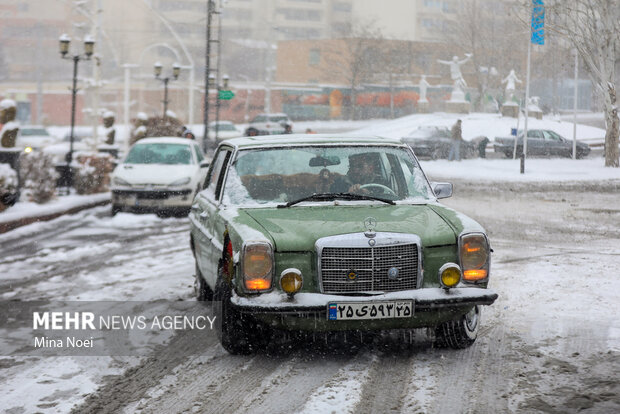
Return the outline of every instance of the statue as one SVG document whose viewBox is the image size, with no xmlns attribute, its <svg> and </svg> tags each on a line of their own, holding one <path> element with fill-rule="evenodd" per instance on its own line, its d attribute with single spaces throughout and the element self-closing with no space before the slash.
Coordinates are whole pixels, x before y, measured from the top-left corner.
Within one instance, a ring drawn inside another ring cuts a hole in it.
<svg viewBox="0 0 620 414">
<path fill-rule="evenodd" d="M 454 83 L 454 91 L 461 90 L 462 92 L 462 88 L 466 87 L 467 85 L 464 79 L 460 70 L 460 66 L 470 60 L 473 55 L 470 53 L 465 53 L 466 58 L 459 61 L 457 56 L 453 56 L 452 60 L 450 61 L 437 60 L 439 63 L 449 65 L 450 69 L 451 78 Z"/>
<path fill-rule="evenodd" d="M 106 111 L 103 116 L 103 122 L 105 129 L 105 133 L 106 139 L 105 143 L 108 145 L 113 145 L 115 138 L 115 131 L 114 124 L 115 118 L 114 113 L 110 111 Z"/>
<path fill-rule="evenodd" d="M 506 83 L 506 101 L 510 101 L 513 99 L 515 90 L 515 82 L 522 83 L 522 81 L 518 79 L 513 68 L 512 70 L 511 68 L 510 72 L 505 79 L 502 80 L 502 84 Z"/>
<path fill-rule="evenodd" d="M 147 136 L 147 126 L 148 116 L 143 112 L 138 112 L 138 113 L 134 122 L 134 127 L 131 132 L 130 141 L 130 145 L 132 145 L 139 140 Z"/>
<path fill-rule="evenodd" d="M 422 103 L 428 102 L 427 97 L 426 99 L 427 89 L 430 85 L 426 79 L 426 75 L 422 74 L 421 77 L 419 84 L 420 96 L 420 98 L 418 102 L 424 102 Z"/>
<path fill-rule="evenodd" d="M 16 140 L 19 128 L 19 124 L 15 120 L 17 110 L 15 101 L 9 99 L 0 100 L 0 141 L 1 147 L 8 148 L 12 148 L 16 145 Z"/>
</svg>

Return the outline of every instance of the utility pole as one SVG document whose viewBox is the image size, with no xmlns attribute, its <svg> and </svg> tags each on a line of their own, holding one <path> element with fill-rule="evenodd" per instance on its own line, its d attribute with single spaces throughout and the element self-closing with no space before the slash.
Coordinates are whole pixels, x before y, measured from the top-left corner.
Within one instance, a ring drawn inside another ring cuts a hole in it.
<svg viewBox="0 0 620 414">
<path fill-rule="evenodd" d="M 206 42 L 205 65 L 205 82 L 204 107 L 203 119 L 204 123 L 203 141 L 202 144 L 204 153 L 210 152 L 208 136 L 209 114 L 209 95 L 211 68 L 210 53 L 211 55 L 211 42 L 217 42 L 220 40 L 211 40 L 211 30 L 213 18 L 213 14 L 217 14 L 215 7 L 215 0 L 207 0 L 207 13 Z"/>
</svg>

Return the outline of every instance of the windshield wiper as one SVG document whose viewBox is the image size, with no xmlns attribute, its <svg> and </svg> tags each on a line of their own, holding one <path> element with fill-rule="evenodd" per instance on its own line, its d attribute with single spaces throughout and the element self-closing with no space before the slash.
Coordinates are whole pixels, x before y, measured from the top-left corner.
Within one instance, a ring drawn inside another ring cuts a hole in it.
<svg viewBox="0 0 620 414">
<path fill-rule="evenodd" d="M 299 199 L 288 202 L 285 204 L 281 204 L 276 207 L 279 208 L 285 208 L 290 207 L 301 202 L 308 201 L 332 201 L 337 199 L 350 200 L 365 200 L 380 201 L 388 204 L 395 205 L 394 201 L 387 199 L 365 195 L 362 195 L 350 193 L 316 193 L 309 196 L 303 197 Z"/>
</svg>

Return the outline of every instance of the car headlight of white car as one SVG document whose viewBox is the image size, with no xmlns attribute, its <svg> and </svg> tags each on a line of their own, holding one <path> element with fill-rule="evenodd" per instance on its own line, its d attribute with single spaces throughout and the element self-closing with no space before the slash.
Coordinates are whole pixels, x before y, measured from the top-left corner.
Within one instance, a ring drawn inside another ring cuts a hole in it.
<svg viewBox="0 0 620 414">
<path fill-rule="evenodd" d="M 190 177 L 186 177 L 181 179 L 180 179 L 173 182 L 169 184 L 169 186 L 174 187 L 176 187 L 188 184 L 190 183 L 191 179 Z"/>
<path fill-rule="evenodd" d="M 125 180 L 122 180 L 124 179 L 118 177 L 114 177 L 113 179 L 113 183 L 114 185 L 123 186 L 131 186 L 131 184 Z"/>
</svg>

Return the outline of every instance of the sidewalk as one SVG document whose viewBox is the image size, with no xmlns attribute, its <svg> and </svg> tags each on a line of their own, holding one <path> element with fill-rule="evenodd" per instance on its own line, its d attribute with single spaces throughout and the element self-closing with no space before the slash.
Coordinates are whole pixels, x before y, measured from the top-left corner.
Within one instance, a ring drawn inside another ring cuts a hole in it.
<svg viewBox="0 0 620 414">
<path fill-rule="evenodd" d="M 66 214 L 73 214 L 82 210 L 104 205 L 109 204 L 111 196 L 109 192 L 90 195 L 79 195 L 59 196 L 47 203 L 43 204 L 37 204 L 33 202 L 19 202 L 0 213 L 0 234 L 4 233 L 19 227 L 40 221 L 48 221 Z"/>
</svg>

